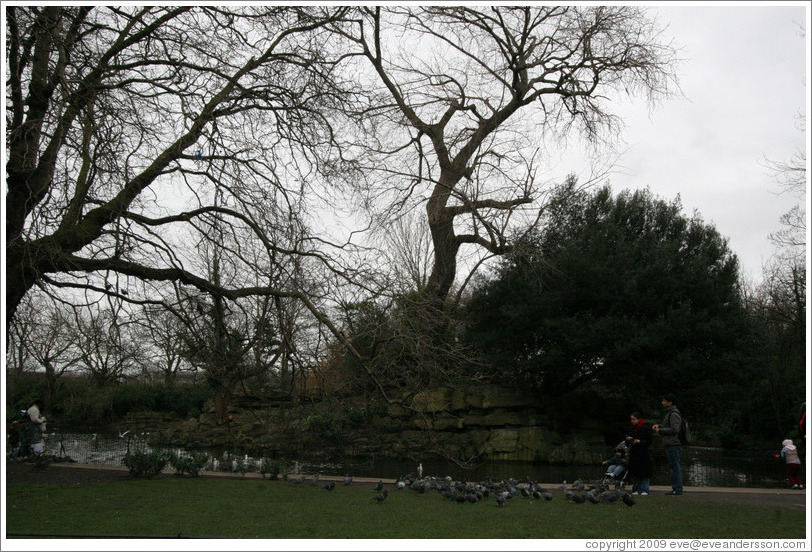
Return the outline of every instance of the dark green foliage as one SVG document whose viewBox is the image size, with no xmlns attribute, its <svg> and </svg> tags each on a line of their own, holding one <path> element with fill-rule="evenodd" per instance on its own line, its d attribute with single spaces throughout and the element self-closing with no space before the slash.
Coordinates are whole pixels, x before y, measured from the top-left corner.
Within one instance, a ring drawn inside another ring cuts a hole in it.
<svg viewBox="0 0 812 552">
<path fill-rule="evenodd" d="M 668 203 L 654 198 L 649 191 L 624 192 L 614 197 L 609 187 L 590 193 L 578 191 L 572 181 L 557 190 L 542 231 L 528 238 L 500 267 L 497 277 L 478 288 L 468 306 L 469 320 L 468 339 L 488 355 L 498 375 L 509 381 L 532 386 L 548 394 L 559 394 L 590 384 L 627 396 L 630 389 L 642 400 L 669 391 L 678 392 L 681 404 L 706 406 L 705 415 L 720 415 L 728 398 L 739 393 L 748 373 L 754 336 L 740 297 L 737 259 L 718 232 L 695 215 L 689 219 L 682 215 L 679 201 Z"/>
<path fill-rule="evenodd" d="M 176 470 L 177 475 L 189 475 L 197 478 L 208 460 L 208 455 L 204 453 L 191 453 L 183 456 L 173 452 L 167 454 L 167 460 L 170 466 Z"/>
<path fill-rule="evenodd" d="M 805 399 L 806 381 L 808 375 L 806 325 L 806 271 L 797 262 L 788 261 L 765 270 L 765 280 L 750 299 L 749 306 L 753 318 L 757 321 L 761 338 L 758 348 L 762 356 L 759 370 L 749 382 L 748 402 L 732 419 L 738 421 L 738 432 L 777 442 L 789 437 L 796 440 L 801 437 L 798 425 L 800 407 Z"/>
<path fill-rule="evenodd" d="M 270 476 L 271 480 L 277 480 L 281 471 L 281 466 L 280 462 L 269 457 L 265 456 L 262 460 L 260 467 L 260 473 L 264 479 L 266 475 Z"/>
<path fill-rule="evenodd" d="M 25 372 L 14 376 L 7 374 L 6 379 L 6 404 L 14 411 L 24 410 L 31 406 L 35 400 L 41 400 L 45 395 L 47 384 L 44 373 L 35 373 Z"/>
<path fill-rule="evenodd" d="M 314 412 L 305 419 L 305 430 L 317 437 L 332 442 L 337 442 L 341 440 L 345 429 L 353 429 L 363 426 L 365 420 L 363 411 L 347 405 L 334 405 L 324 404 L 316 406 Z"/>
<path fill-rule="evenodd" d="M 153 411 L 166 413 L 181 418 L 198 417 L 203 409 L 206 400 L 210 399 L 211 391 L 206 386 L 187 383 L 177 383 L 173 386 L 137 381 L 126 381 L 100 389 L 85 378 L 64 377 L 60 379 L 44 412 L 50 424 L 57 424 L 61 428 L 101 427 L 118 422 L 131 412 Z M 44 374 L 30 373 L 8 379 L 7 405 L 27 409 L 32 403 L 33 397 L 42 396 L 45 384 Z"/>
<path fill-rule="evenodd" d="M 201 385 L 179 384 L 169 387 L 165 385 L 133 381 L 120 384 L 116 387 L 112 399 L 112 407 L 115 417 L 123 417 L 127 412 L 152 411 L 169 413 L 182 418 L 186 418 L 199 416 L 204 404 L 211 396 L 210 390 Z"/>
<path fill-rule="evenodd" d="M 133 451 L 126 454 L 123 460 L 123 465 L 128 468 L 130 475 L 137 478 L 151 478 L 160 473 L 165 467 L 169 459 L 167 454 L 162 452 L 149 452 Z"/>
</svg>

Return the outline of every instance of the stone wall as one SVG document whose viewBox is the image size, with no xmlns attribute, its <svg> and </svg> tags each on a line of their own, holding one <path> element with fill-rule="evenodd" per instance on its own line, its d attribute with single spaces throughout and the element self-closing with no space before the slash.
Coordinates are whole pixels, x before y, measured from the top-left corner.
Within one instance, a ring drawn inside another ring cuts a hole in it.
<svg viewBox="0 0 812 552">
<path fill-rule="evenodd" d="M 570 397 L 567 401 L 543 400 L 518 388 L 486 385 L 455 389 L 440 387 L 419 393 L 410 398 L 403 397 L 402 403 L 388 406 L 386 414 L 375 418 L 375 425 L 381 429 L 380 437 L 396 455 L 428 447 L 453 457 L 489 460 L 587 464 L 600 463 L 606 452 L 604 432 L 599 408 L 595 408 L 595 397 Z"/>
<path fill-rule="evenodd" d="M 307 421 L 314 411 L 314 404 L 280 402 L 257 404 L 250 408 L 234 410 L 231 424 L 218 425 L 212 411 L 197 418 L 166 424 L 149 436 L 154 443 L 195 448 L 215 447 L 270 451 L 274 454 L 302 454 L 325 457 L 346 457 L 369 456 L 397 458 L 425 458 L 431 454 L 464 462 L 499 461 L 580 464 L 596 464 L 605 459 L 610 450 L 605 437 L 603 400 L 596 395 L 575 395 L 557 398 L 540 398 L 519 388 L 490 385 L 476 385 L 463 388 L 439 387 L 414 394 L 403 394 L 397 402 L 376 409 L 368 428 L 347 428 L 339 439 L 328 439 L 309 429 Z"/>
</svg>

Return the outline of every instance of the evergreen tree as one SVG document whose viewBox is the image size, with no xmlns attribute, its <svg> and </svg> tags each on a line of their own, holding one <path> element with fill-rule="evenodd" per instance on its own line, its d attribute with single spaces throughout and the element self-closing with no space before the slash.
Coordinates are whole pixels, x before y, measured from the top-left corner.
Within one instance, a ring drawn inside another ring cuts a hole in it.
<svg viewBox="0 0 812 552">
<path fill-rule="evenodd" d="M 560 394 L 589 385 L 639 400 L 650 400 L 667 390 L 680 394 L 682 400 L 710 415 L 722 414 L 722 409 L 746 378 L 753 348 L 753 336 L 740 294 L 737 259 L 717 230 L 696 215 L 684 217 L 679 199 L 669 202 L 654 198 L 649 191 L 625 191 L 615 196 L 608 186 L 593 192 L 580 191 L 573 179 L 558 188 L 541 230 L 534 234 L 500 264 L 496 277 L 477 288 L 468 306 L 468 338 L 485 352 L 496 372 L 506 380 L 535 387 L 543 393 Z"/>
</svg>

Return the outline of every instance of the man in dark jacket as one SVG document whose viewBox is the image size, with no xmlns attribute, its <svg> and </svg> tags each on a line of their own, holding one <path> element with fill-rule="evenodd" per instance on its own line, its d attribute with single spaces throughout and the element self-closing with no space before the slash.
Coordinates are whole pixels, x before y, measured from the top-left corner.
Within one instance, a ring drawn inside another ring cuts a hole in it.
<svg viewBox="0 0 812 552">
<path fill-rule="evenodd" d="M 675 404 L 677 398 L 672 394 L 667 394 L 663 396 L 661 403 L 665 411 L 665 416 L 662 424 L 652 426 L 653 431 L 661 436 L 665 451 L 670 473 L 672 490 L 666 493 L 668 495 L 683 495 L 681 460 L 681 443 L 678 437 L 682 422 L 682 418 L 680 413 Z"/>
</svg>

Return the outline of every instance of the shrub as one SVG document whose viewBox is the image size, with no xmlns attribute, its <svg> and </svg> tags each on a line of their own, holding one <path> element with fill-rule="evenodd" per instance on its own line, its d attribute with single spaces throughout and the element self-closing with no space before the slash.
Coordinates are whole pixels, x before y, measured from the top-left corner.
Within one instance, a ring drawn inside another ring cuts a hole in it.
<svg viewBox="0 0 812 552">
<path fill-rule="evenodd" d="M 269 474 L 271 480 L 277 480 L 281 470 L 279 461 L 274 460 L 267 456 L 264 456 L 262 460 L 260 468 L 260 472 L 264 480 L 266 474 Z"/>
<path fill-rule="evenodd" d="M 203 468 L 208 460 L 208 456 L 204 453 L 193 453 L 184 456 L 174 453 L 169 453 L 166 458 L 171 467 L 175 469 L 177 475 L 189 474 L 192 477 L 198 477 Z"/>
<path fill-rule="evenodd" d="M 124 458 L 123 463 L 129 470 L 130 475 L 139 478 L 151 478 L 158 474 L 163 470 L 167 463 L 168 459 L 166 454 L 161 452 L 144 452 L 136 451 L 127 453 Z"/>
</svg>

